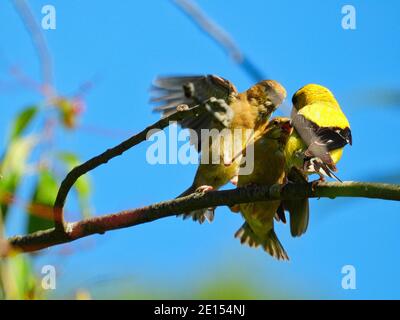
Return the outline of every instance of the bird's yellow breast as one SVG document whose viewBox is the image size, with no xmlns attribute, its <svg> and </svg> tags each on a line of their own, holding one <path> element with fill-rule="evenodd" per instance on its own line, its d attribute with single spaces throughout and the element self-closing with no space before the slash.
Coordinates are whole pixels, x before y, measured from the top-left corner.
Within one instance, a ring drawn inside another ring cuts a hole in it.
<svg viewBox="0 0 400 320">
<path fill-rule="evenodd" d="M 302 168 L 303 166 L 303 153 L 306 149 L 306 145 L 297 133 L 298 132 L 294 131 L 293 132 L 289 138 L 287 143 L 285 147 L 284 153 L 286 161 L 286 171 L 288 172 L 290 168 L 294 166 L 298 168 Z"/>
<path fill-rule="evenodd" d="M 303 154 L 307 147 L 296 131 L 293 131 L 285 147 L 284 153 L 286 161 L 286 170 L 289 170 L 293 166 L 299 168 L 303 168 Z M 343 153 L 343 148 L 334 150 L 329 152 L 334 163 L 337 164 L 341 158 Z"/>
<path fill-rule="evenodd" d="M 249 183 L 252 183 L 260 185 L 271 185 L 277 183 L 282 183 L 284 178 L 284 167 L 285 163 L 284 152 L 279 147 L 279 141 L 272 139 L 267 139 L 263 137 L 254 142 L 254 168 L 252 173 L 248 175 L 239 175 L 238 185 L 243 186 Z"/>
<path fill-rule="evenodd" d="M 285 162 L 283 151 L 278 140 L 262 137 L 254 143 L 254 169 L 252 173 L 248 175 L 239 175 L 238 186 L 244 186 L 250 183 L 261 185 L 283 184 L 285 176 L 284 168 Z M 264 202 L 246 203 L 240 205 L 240 211 L 255 234 L 262 239 L 267 234 L 269 230 L 273 228 L 273 218 L 280 204 L 280 201 L 262 201 Z"/>
</svg>

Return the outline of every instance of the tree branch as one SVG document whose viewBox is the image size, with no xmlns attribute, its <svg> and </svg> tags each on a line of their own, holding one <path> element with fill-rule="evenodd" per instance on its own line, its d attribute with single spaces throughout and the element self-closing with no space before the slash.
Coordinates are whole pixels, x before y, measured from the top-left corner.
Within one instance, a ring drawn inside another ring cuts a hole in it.
<svg viewBox="0 0 400 320">
<path fill-rule="evenodd" d="M 30 36 L 33 44 L 37 52 L 40 64 L 42 75 L 42 83 L 45 87 L 44 89 L 51 92 L 45 92 L 51 94 L 49 95 L 54 95 L 53 80 L 54 73 L 53 70 L 53 64 L 51 55 L 45 38 L 41 28 L 35 18 L 29 5 L 27 1 L 23 0 L 14 0 L 13 3 L 24 24 L 26 29 Z"/>
<path fill-rule="evenodd" d="M 55 228 L 37 232 L 28 235 L 11 237 L 8 241 L 12 248 L 18 252 L 30 252 L 69 242 L 94 234 L 103 234 L 108 231 L 129 227 L 153 221 L 181 213 L 212 206 L 232 205 L 242 203 L 280 199 L 285 200 L 305 198 L 317 198 L 358 197 L 400 201 L 400 185 L 377 183 L 347 182 L 342 183 L 332 182 L 324 182 L 317 185 L 307 184 L 296 184 L 265 186 L 261 187 L 253 186 L 222 191 L 216 191 L 205 193 L 195 193 L 188 196 L 155 204 L 149 206 L 91 218 L 80 221 L 65 224 L 65 231 L 61 232 Z"/>
<path fill-rule="evenodd" d="M 66 231 L 66 225 L 64 218 L 63 208 L 68 194 L 74 184 L 81 176 L 120 155 L 134 146 L 144 141 L 148 138 L 148 134 L 153 130 L 161 130 L 169 125 L 170 122 L 179 121 L 185 118 L 194 115 L 198 116 L 207 110 L 201 105 L 189 109 L 186 105 L 177 106 L 177 112 L 176 112 L 169 116 L 161 119 L 152 125 L 146 128 L 142 131 L 126 140 L 114 147 L 107 150 L 99 155 L 94 157 L 82 164 L 72 169 L 61 183 L 55 202 L 53 210 L 55 227 L 55 230 L 62 233 Z"/>
</svg>

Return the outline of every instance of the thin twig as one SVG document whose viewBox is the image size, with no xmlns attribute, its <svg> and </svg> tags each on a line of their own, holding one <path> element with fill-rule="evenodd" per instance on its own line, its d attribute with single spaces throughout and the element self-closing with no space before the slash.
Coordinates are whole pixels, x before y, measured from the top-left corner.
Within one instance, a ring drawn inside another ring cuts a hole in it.
<svg viewBox="0 0 400 320">
<path fill-rule="evenodd" d="M 67 223 L 65 233 L 60 233 L 54 228 L 22 236 L 16 236 L 8 239 L 10 245 L 18 252 L 30 252 L 69 242 L 94 234 L 103 234 L 107 231 L 129 227 L 150 222 L 177 214 L 203 208 L 226 205 L 230 206 L 241 203 L 282 199 L 284 200 L 304 198 L 317 198 L 358 197 L 400 201 L 400 185 L 376 183 L 347 182 L 341 183 L 333 182 L 329 183 L 325 182 L 317 185 L 309 184 L 294 184 L 266 186 L 251 186 L 230 190 L 216 191 L 205 193 L 195 193 L 188 196 L 155 204 L 137 209 L 90 218 L 77 222 Z"/>
<path fill-rule="evenodd" d="M 231 36 L 220 26 L 203 12 L 197 4 L 192 1 L 188 0 L 174 0 L 177 6 L 190 18 L 208 35 L 218 44 L 239 64 L 243 62 L 243 55 L 239 47 L 235 42 Z"/>
<path fill-rule="evenodd" d="M 257 82 L 267 78 L 265 74 L 246 56 L 244 54 L 231 35 L 227 32 L 206 14 L 194 1 L 188 0 L 173 0 L 176 5 L 180 9 L 207 35 L 226 51 L 233 60 L 253 79 Z"/>
<path fill-rule="evenodd" d="M 51 96 L 55 95 L 53 84 L 53 64 L 51 54 L 50 54 L 46 40 L 40 27 L 34 17 L 28 3 L 24 0 L 14 0 L 13 2 L 17 11 L 19 14 L 27 30 L 31 37 L 34 46 L 37 52 L 40 63 L 42 75 L 42 79 L 46 95 Z"/>
<path fill-rule="evenodd" d="M 73 185 L 81 176 L 120 155 L 134 146 L 146 140 L 150 131 L 155 130 L 161 130 L 166 127 L 172 122 L 181 120 L 192 115 L 198 115 L 207 110 L 202 105 L 187 109 L 182 109 L 182 106 L 177 107 L 177 112 L 167 117 L 161 119 L 152 125 L 146 128 L 139 133 L 131 137 L 114 147 L 106 150 L 106 151 L 78 166 L 71 170 L 62 182 L 56 198 L 53 210 L 54 215 L 55 229 L 59 232 L 64 233 L 66 225 L 64 219 L 63 208 L 68 194 Z"/>
</svg>

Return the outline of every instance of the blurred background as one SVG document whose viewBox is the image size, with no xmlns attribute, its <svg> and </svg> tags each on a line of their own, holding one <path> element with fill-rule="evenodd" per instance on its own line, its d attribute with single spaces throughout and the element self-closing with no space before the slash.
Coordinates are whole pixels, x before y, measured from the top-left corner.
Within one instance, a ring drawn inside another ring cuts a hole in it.
<svg viewBox="0 0 400 320">
<path fill-rule="evenodd" d="M 150 84 L 157 75 L 180 74 L 216 74 L 231 80 L 241 92 L 262 78 L 276 79 L 286 87 L 289 99 L 296 90 L 308 83 L 320 83 L 333 91 L 351 122 L 354 144 L 345 150 L 343 160 L 338 164 L 341 180 L 400 182 L 400 142 L 398 138 L 400 109 L 400 45 L 396 38 L 400 30 L 398 1 L 350 1 L 356 12 L 356 30 L 342 28 L 344 1 L 291 0 L 207 1 L 77 1 L 10 0 L 0 2 L 0 174 L 0 238 L 51 227 L 51 207 L 60 182 L 71 167 L 111 147 L 157 120 L 159 115 L 152 113 L 148 100 Z M 340 199 L 311 199 L 311 220 L 307 234 L 300 238 L 292 239 L 287 225 L 277 224 L 277 233 L 291 259 L 288 263 L 275 261 L 263 251 L 242 246 L 232 235 L 242 225 L 242 218 L 223 207 L 217 209 L 215 223 L 202 225 L 172 218 L 88 238 L 35 253 L 0 260 L 0 297 L 10 299 L 195 298 L 396 299 L 400 299 L 399 203 L 379 200 Z M 195 165 L 151 165 L 146 162 L 146 151 L 150 143 L 141 144 L 80 180 L 69 197 L 66 208 L 68 221 L 88 216 L 116 212 L 173 198 L 191 184 L 196 169 Z M 44 265 L 53 265 L 57 272 L 56 290 L 44 290 L 41 285 Z M 42 7 L 49 4 L 56 8 L 56 29 L 42 30 Z M 342 268 L 350 264 L 356 269 L 356 290 L 342 289 Z M 200 27 L 215 24 L 211 29 L 217 39 Z"/>
</svg>

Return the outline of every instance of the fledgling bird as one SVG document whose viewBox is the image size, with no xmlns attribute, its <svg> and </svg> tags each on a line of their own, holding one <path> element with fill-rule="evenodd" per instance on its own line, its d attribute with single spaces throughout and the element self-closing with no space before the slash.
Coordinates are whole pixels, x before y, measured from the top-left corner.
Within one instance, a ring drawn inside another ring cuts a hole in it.
<svg viewBox="0 0 400 320">
<path fill-rule="evenodd" d="M 307 183 L 307 174 L 317 173 L 322 181 L 325 176 L 341 180 L 333 173 L 337 171 L 336 165 L 343 153 L 343 147 L 348 144 L 352 145 L 352 137 L 349 123 L 339 104 L 330 90 L 323 86 L 316 84 L 308 84 L 297 91 L 293 96 L 292 121 L 295 129 L 289 139 L 285 149 L 286 165 L 286 169 L 289 182 L 302 183 Z M 290 214 L 291 232 L 293 236 L 299 236 L 306 232 L 309 218 L 308 198 L 282 202 L 282 206 L 278 209 L 278 219 L 285 220 L 284 213 L 284 209 L 288 210 Z"/>
<path fill-rule="evenodd" d="M 263 185 L 284 184 L 286 179 L 285 167 L 286 161 L 284 152 L 286 144 L 292 131 L 291 120 L 287 118 L 274 118 L 269 123 L 262 135 L 254 141 L 254 171 L 249 175 L 239 175 L 238 186 L 255 185 Z M 273 257 L 279 260 L 290 260 L 283 247 L 278 239 L 274 230 L 274 217 L 277 210 L 280 205 L 280 200 L 275 201 L 265 201 L 241 204 L 234 206 L 233 211 L 240 211 L 246 221 L 242 227 L 236 232 L 235 237 L 239 238 L 241 242 L 247 244 L 252 247 L 256 247 L 260 246 Z"/>
<path fill-rule="evenodd" d="M 199 152 L 203 151 L 203 147 L 207 147 L 209 151 L 208 161 L 201 161 L 198 168 L 192 185 L 178 197 L 185 196 L 197 191 L 205 192 L 214 189 L 218 189 L 230 181 L 236 183 L 241 157 L 230 157 L 231 161 L 226 161 L 226 150 L 234 150 L 233 141 L 228 139 L 224 140 L 224 147 L 222 147 L 218 139 L 208 139 L 204 142 L 201 138 L 201 129 L 215 129 L 220 130 L 227 129 L 233 131 L 237 129 L 249 129 L 254 130 L 254 135 L 263 131 L 271 115 L 286 97 L 286 91 L 282 85 L 273 80 L 263 80 L 242 93 L 238 92 L 236 88 L 230 81 L 215 75 L 207 75 L 205 76 L 175 77 L 164 77 L 156 79 L 154 83 L 155 95 L 152 100 L 161 104 L 153 110 L 163 113 L 163 116 L 167 116 L 176 111 L 176 107 L 183 104 L 193 107 L 199 105 L 204 105 L 208 112 L 185 119 L 179 124 L 184 128 L 191 128 L 191 141 Z M 213 210 L 198 210 L 183 215 L 185 218 L 190 217 L 201 223 L 207 219 L 212 222 L 214 215 Z M 220 156 L 218 164 L 210 161 L 216 153 Z M 242 139 L 243 144 L 239 147 L 242 151 L 247 139 Z"/>
</svg>

